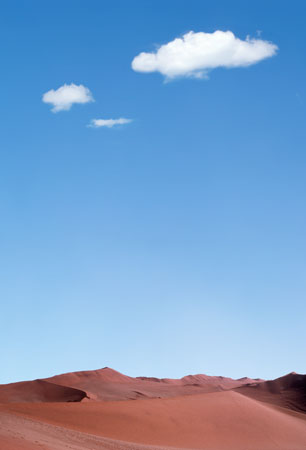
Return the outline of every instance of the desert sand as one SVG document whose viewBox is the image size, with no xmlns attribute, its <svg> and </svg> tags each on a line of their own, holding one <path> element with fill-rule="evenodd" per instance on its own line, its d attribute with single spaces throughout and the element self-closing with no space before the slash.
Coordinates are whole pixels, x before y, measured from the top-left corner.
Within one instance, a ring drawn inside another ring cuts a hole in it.
<svg viewBox="0 0 306 450">
<path fill-rule="evenodd" d="M 111 369 L 106 368 L 95 371 L 69 373 L 46 379 L 0 386 L 0 450 L 73 449 L 140 449 L 173 448 L 219 450 L 306 450 L 306 376 L 293 373 L 272 381 L 255 380 L 244 378 L 239 380 L 201 375 L 188 376 L 178 380 L 139 377 L 134 378 L 123 375 Z"/>
</svg>

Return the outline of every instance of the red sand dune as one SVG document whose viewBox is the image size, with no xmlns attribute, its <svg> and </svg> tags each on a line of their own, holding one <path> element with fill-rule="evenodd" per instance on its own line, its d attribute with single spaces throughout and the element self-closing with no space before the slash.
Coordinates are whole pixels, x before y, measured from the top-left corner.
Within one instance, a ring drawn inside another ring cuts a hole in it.
<svg viewBox="0 0 306 450">
<path fill-rule="evenodd" d="M 164 379 L 141 377 L 134 378 L 122 374 L 108 367 L 99 370 L 68 373 L 46 379 L 46 381 L 86 391 L 88 397 L 92 400 L 106 401 L 107 400 L 123 400 L 145 398 L 161 398 L 174 397 L 180 395 L 190 395 L 200 393 L 218 391 L 231 389 L 256 380 L 246 379 L 234 380 L 230 378 L 209 376 L 205 375 L 191 375 L 178 379 Z"/>
<path fill-rule="evenodd" d="M 247 379 L 238 380 L 202 375 L 187 376 L 179 380 L 148 378 L 142 377 L 136 378 L 128 377 L 110 369 L 105 368 L 97 371 L 71 373 L 32 382 L 17 383 L 0 387 L 0 450 L 67 450 L 93 450 L 97 449 L 130 450 L 165 448 L 220 450 L 306 450 L 305 375 L 290 374 L 275 380 L 265 382 Z M 76 401 L 77 393 L 86 393 L 95 401 L 82 397 L 82 401 Z M 131 401 L 119 397 L 136 398 L 136 389 L 141 400 Z M 99 401 L 100 396 L 109 401 Z M 14 403 L 17 397 L 21 403 Z"/>
<path fill-rule="evenodd" d="M 270 403 L 287 408 L 300 412 L 306 413 L 306 375 L 295 374 L 294 372 L 274 380 L 244 386 L 237 388 L 237 392 L 238 392 L 261 401 Z"/>
<path fill-rule="evenodd" d="M 58 385 L 42 380 L 35 380 L 33 381 L 29 381 L 9 384 L 7 385 L 0 385 L 0 403 L 21 402 L 79 402 L 86 397 L 86 392 L 66 386 Z"/>
<path fill-rule="evenodd" d="M 304 414 L 286 412 L 287 410 L 277 409 L 273 406 L 259 402 L 233 391 L 227 391 L 165 399 L 149 399 L 138 401 L 97 402 L 77 403 L 38 403 L 10 404 L 5 407 L 6 412 L 14 413 L 18 417 L 22 416 L 88 434 L 147 445 L 154 445 L 217 450 L 301 450 L 306 448 L 306 423 Z"/>
</svg>

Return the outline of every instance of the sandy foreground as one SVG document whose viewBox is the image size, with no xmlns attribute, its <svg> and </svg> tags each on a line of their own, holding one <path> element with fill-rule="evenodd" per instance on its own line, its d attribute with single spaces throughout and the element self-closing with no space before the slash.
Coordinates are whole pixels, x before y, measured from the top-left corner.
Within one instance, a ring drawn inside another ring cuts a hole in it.
<svg viewBox="0 0 306 450">
<path fill-rule="evenodd" d="M 152 450 L 166 450 L 166 447 L 149 446 L 118 441 L 68 429 L 63 427 L 57 426 L 2 412 L 0 415 L 0 448 L 4 450 L 68 450 L 105 450 L 139 450 L 143 449 Z"/>
</svg>

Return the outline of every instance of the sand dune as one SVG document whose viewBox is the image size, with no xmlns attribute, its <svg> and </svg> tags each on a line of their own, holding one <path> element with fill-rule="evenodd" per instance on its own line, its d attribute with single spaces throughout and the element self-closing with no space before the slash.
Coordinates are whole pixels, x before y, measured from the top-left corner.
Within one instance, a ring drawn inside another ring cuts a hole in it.
<svg viewBox="0 0 306 450">
<path fill-rule="evenodd" d="M 104 401 L 109 400 L 123 400 L 145 398 L 162 398 L 175 397 L 179 395 L 188 395 L 225 390 L 234 388 L 255 381 L 248 379 L 234 380 L 230 378 L 209 376 L 201 374 L 199 375 L 191 375 L 178 379 L 164 379 L 141 377 L 134 378 L 122 374 L 108 367 L 99 370 L 69 373 L 56 376 L 46 379 L 46 381 L 86 391 L 88 397 L 92 400 Z"/>
<path fill-rule="evenodd" d="M 306 376 L 293 373 L 271 381 L 256 380 L 245 378 L 239 380 L 203 375 L 189 375 L 178 380 L 141 377 L 132 378 L 108 368 L 95 371 L 79 372 L 65 374 L 46 379 L 0 386 L 0 449 L 7 450 L 82 450 L 110 449 L 117 450 L 157 450 L 163 448 L 218 450 L 306 450 Z"/>
<path fill-rule="evenodd" d="M 148 399 L 139 401 L 94 402 L 80 403 L 39 403 L 9 404 L 5 406 L 5 411 L 21 416 L 80 432 L 103 437 L 146 445 L 153 445 L 217 450 L 306 450 L 306 423 L 304 414 L 294 413 L 288 414 L 286 409 L 277 409 L 273 406 L 262 403 L 233 391 L 225 391 L 167 399 Z"/>
<path fill-rule="evenodd" d="M 297 411 L 306 413 L 306 375 L 302 375 L 294 373 L 292 373 L 274 380 L 253 384 L 252 384 L 237 388 L 237 392 L 241 393 L 255 399 L 277 405 Z"/>
<path fill-rule="evenodd" d="M 70 387 L 58 385 L 42 380 L 36 380 L 32 381 L 29 381 L 4 385 L 0 385 L 0 403 L 19 402 L 78 402 L 86 397 L 86 392 Z"/>
<path fill-rule="evenodd" d="M 68 373 L 44 379 L 5 385 L 0 385 L 0 402 L 40 402 L 80 401 L 84 400 L 99 401 L 128 400 L 143 398 L 164 398 L 227 390 L 255 381 L 247 378 L 236 380 L 230 378 L 202 375 L 191 375 L 178 379 L 163 379 L 142 377 L 132 378 L 107 367 L 97 370 Z"/>
</svg>

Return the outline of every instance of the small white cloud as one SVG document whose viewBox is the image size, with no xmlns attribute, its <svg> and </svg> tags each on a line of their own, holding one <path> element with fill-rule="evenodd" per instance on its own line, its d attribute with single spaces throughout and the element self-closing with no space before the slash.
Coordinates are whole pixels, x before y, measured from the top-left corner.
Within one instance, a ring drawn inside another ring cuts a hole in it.
<svg viewBox="0 0 306 450">
<path fill-rule="evenodd" d="M 276 54 L 278 47 L 273 43 L 259 39 L 252 39 L 248 37 L 244 40 L 240 40 L 230 31 L 222 31 L 218 30 L 212 33 L 199 32 L 197 33 L 191 31 L 179 38 L 159 47 L 156 52 L 147 53 L 143 52 L 138 55 L 132 60 L 132 69 L 139 72 L 159 72 L 169 79 L 177 77 L 193 77 L 202 78 L 207 77 L 207 72 L 218 67 L 231 68 L 248 66 L 257 63 L 262 60 L 271 57 Z"/>
<path fill-rule="evenodd" d="M 72 83 L 69 85 L 65 84 L 56 90 L 52 89 L 47 92 L 43 94 L 42 101 L 49 104 L 53 105 L 52 112 L 57 112 L 65 110 L 69 110 L 73 104 L 82 104 L 94 101 L 93 97 L 89 89 L 82 85 L 76 85 Z"/>
<path fill-rule="evenodd" d="M 106 127 L 111 128 L 116 125 L 118 125 L 127 124 L 132 122 L 132 119 L 122 118 L 118 118 L 120 119 L 93 119 L 90 124 L 89 126 L 95 128 Z"/>
</svg>

